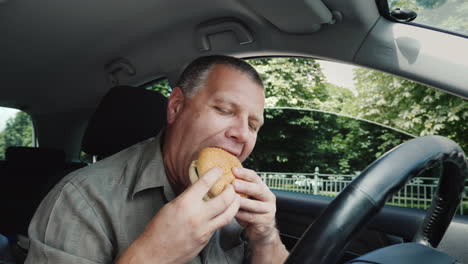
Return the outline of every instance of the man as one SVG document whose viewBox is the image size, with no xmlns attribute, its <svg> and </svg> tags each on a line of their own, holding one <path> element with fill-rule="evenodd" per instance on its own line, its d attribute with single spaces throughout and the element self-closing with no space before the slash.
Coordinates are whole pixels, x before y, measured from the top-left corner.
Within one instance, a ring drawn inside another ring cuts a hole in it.
<svg viewBox="0 0 468 264">
<path fill-rule="evenodd" d="M 188 66 L 170 95 L 167 111 L 167 126 L 157 137 L 133 146 L 93 165 L 68 176 L 50 192 L 40 206 L 30 225 L 31 246 L 26 263 L 152 263 L 241 263 L 248 252 L 251 263 L 283 263 L 288 254 L 275 227 L 275 197 L 254 171 L 241 168 L 233 170 L 234 175 L 243 181 L 236 180 L 217 197 L 207 202 L 202 199 L 222 173 L 218 168 L 210 170 L 196 184 L 190 185 L 188 173 L 190 164 L 202 148 L 210 146 L 222 148 L 236 156 L 242 161 L 246 159 L 255 145 L 257 133 L 263 122 L 264 93 L 262 82 L 253 68 L 241 60 L 224 56 L 210 56 L 197 59 Z M 240 197 L 235 191 L 249 195 L 250 199 Z M 243 233 L 248 239 L 248 250 L 243 237 Z"/>
</svg>

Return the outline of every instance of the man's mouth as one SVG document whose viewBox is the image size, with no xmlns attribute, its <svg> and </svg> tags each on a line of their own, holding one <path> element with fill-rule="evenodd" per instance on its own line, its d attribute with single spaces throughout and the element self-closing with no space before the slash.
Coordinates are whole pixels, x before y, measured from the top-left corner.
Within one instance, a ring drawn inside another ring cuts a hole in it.
<svg viewBox="0 0 468 264">
<path fill-rule="evenodd" d="M 238 158 L 239 158 L 239 157 L 241 153 L 241 151 L 237 151 L 229 148 L 216 146 L 218 148 L 222 149 Z"/>
</svg>

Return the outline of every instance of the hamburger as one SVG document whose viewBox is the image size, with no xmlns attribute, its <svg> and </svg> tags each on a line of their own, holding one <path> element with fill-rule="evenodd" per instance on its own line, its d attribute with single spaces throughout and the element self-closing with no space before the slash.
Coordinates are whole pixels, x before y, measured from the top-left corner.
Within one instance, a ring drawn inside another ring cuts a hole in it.
<svg viewBox="0 0 468 264">
<path fill-rule="evenodd" d="M 226 187 L 234 181 L 235 177 L 232 172 L 232 168 L 237 167 L 242 167 L 241 163 L 235 156 L 224 150 L 219 148 L 213 147 L 208 147 L 201 150 L 198 155 L 198 159 L 192 162 L 189 169 L 189 177 L 192 184 L 196 182 L 203 175 L 212 168 L 217 167 L 221 168 L 223 172 L 222 176 L 218 180 L 212 187 L 204 198 L 204 200 L 208 200 L 215 197 L 221 193 Z M 248 197 L 242 193 L 241 196 Z"/>
</svg>

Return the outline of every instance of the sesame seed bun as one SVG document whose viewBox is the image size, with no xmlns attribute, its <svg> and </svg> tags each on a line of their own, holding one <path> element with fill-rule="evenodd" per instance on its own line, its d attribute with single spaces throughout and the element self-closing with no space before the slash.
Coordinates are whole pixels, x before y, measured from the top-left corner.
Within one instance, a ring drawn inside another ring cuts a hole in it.
<svg viewBox="0 0 468 264">
<path fill-rule="evenodd" d="M 201 150 L 199 154 L 197 160 L 192 162 L 189 171 L 189 176 L 192 184 L 196 182 L 200 176 L 204 175 L 206 172 L 215 167 L 219 167 L 224 171 L 221 177 L 212 187 L 207 194 L 204 199 L 208 200 L 217 196 L 224 190 L 227 185 L 232 183 L 235 178 L 232 172 L 232 168 L 237 167 L 242 167 L 242 165 L 238 159 L 233 155 L 226 151 L 219 148 L 209 147 Z M 247 196 L 240 194 L 245 197 Z"/>
</svg>

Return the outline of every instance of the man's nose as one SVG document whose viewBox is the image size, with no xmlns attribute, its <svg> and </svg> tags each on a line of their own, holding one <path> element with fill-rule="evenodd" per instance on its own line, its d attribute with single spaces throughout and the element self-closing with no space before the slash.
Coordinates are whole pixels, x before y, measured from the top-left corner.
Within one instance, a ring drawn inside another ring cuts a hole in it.
<svg viewBox="0 0 468 264">
<path fill-rule="evenodd" d="M 236 141 L 244 143 L 248 140 L 249 132 L 249 128 L 248 121 L 242 121 L 238 120 L 230 126 L 228 130 L 226 131 L 226 135 L 227 137 L 235 139 Z"/>
</svg>

